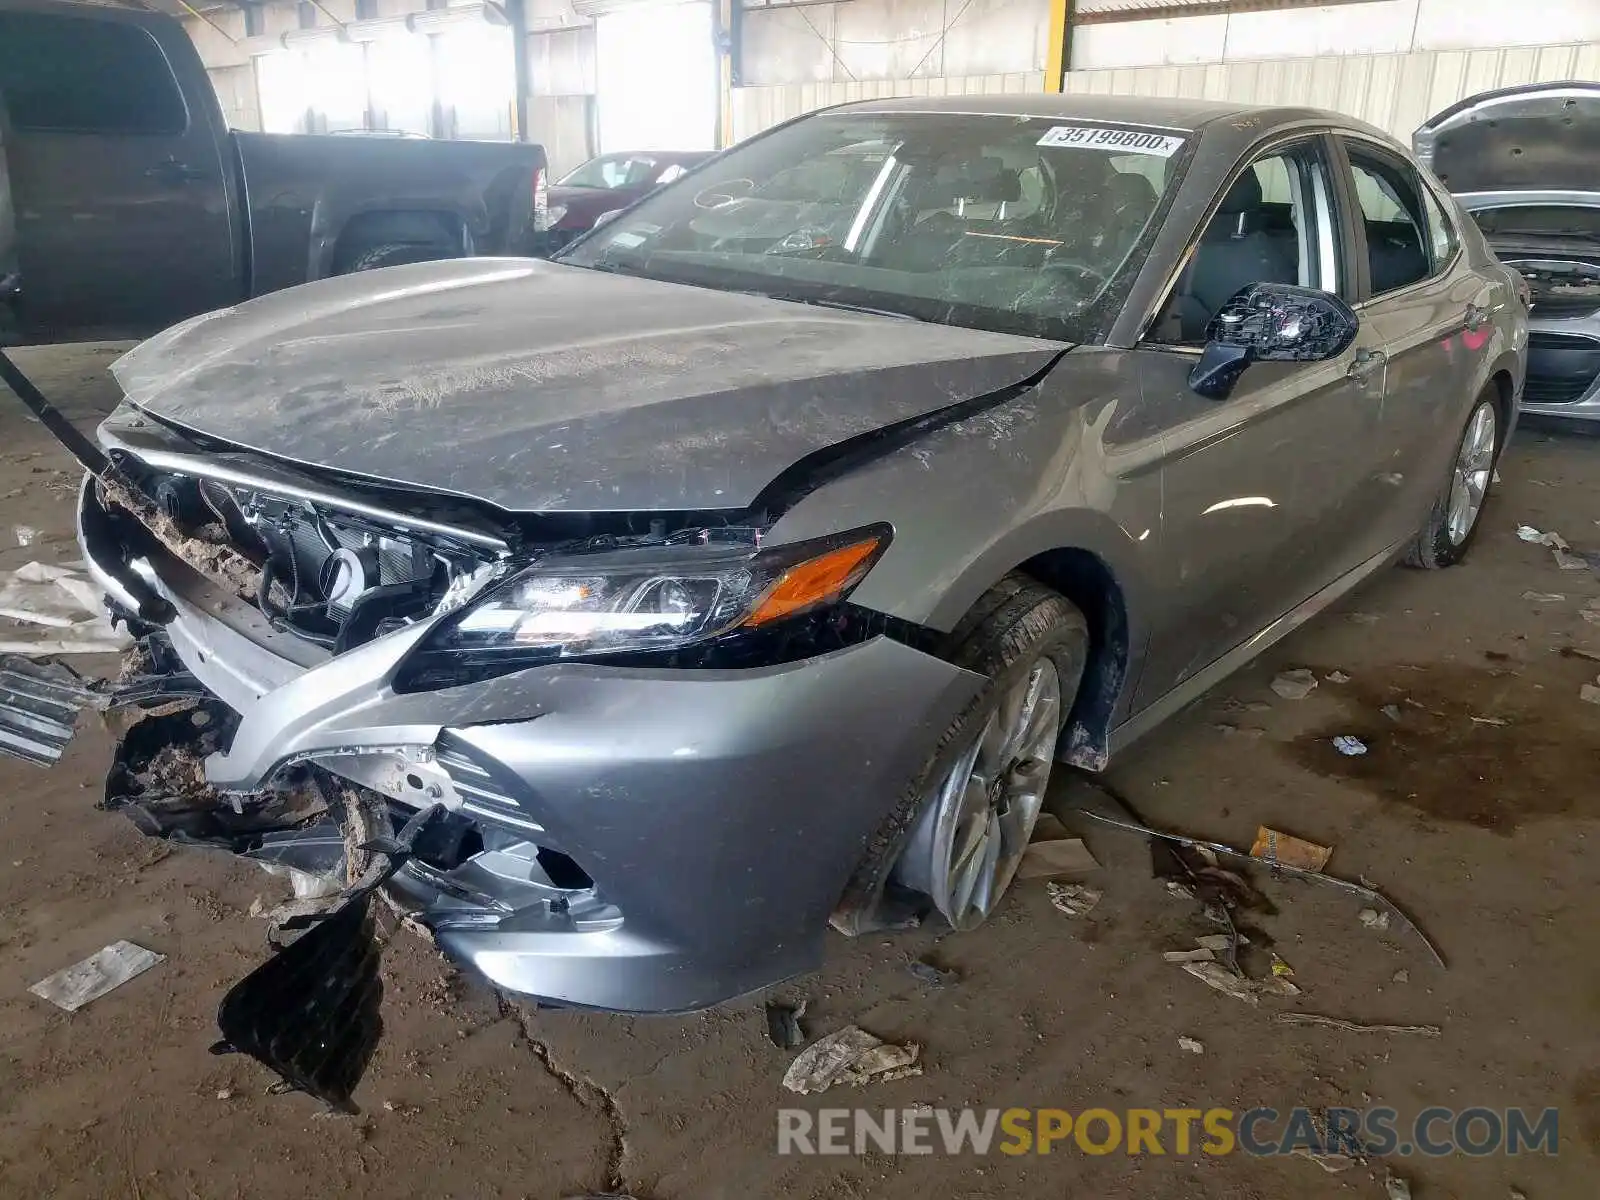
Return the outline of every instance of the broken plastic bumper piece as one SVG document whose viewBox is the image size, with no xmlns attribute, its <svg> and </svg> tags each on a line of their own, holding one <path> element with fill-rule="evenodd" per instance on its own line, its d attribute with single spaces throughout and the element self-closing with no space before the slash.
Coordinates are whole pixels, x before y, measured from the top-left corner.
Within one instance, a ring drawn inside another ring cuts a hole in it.
<svg viewBox="0 0 1600 1200">
<path fill-rule="evenodd" d="M 415 838 L 441 809 L 434 807 L 420 811 L 393 838 L 382 834 L 356 848 L 368 861 L 360 879 L 323 911 L 292 917 L 278 927 L 281 933 L 299 933 L 226 993 L 217 1017 L 221 1039 L 210 1048 L 214 1054 L 245 1053 L 280 1075 L 278 1090 L 306 1092 L 340 1111 L 357 1112 L 352 1096 L 382 1036 L 381 947 L 372 902 L 377 889 L 409 859 Z"/>
</svg>

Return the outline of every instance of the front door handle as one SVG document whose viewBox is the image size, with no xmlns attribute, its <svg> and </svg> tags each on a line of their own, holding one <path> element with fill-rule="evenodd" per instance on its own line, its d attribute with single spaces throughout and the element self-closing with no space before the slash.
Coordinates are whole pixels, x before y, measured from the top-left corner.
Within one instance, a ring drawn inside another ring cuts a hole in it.
<svg viewBox="0 0 1600 1200">
<path fill-rule="evenodd" d="M 143 174 L 148 178 L 156 178 L 171 183 L 180 184 L 204 180 L 207 172 L 192 167 L 171 157 L 148 167 Z"/>
<path fill-rule="evenodd" d="M 1366 384 L 1375 372 L 1381 371 L 1389 359 L 1383 350 L 1363 349 L 1358 351 L 1347 372 L 1347 376 L 1362 385 Z"/>
</svg>

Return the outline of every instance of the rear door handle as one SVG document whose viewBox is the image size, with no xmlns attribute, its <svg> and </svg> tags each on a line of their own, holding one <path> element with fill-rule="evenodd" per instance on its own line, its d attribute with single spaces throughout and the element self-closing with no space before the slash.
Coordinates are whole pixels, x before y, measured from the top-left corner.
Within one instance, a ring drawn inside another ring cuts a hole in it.
<svg viewBox="0 0 1600 1200">
<path fill-rule="evenodd" d="M 1363 349 L 1358 351 L 1347 372 L 1347 376 L 1365 386 L 1374 373 L 1380 371 L 1388 361 L 1387 355 L 1383 350 Z"/>
<path fill-rule="evenodd" d="M 1491 311 L 1476 304 L 1468 304 L 1464 316 L 1463 328 L 1468 332 L 1478 332 L 1489 320 Z"/>
</svg>

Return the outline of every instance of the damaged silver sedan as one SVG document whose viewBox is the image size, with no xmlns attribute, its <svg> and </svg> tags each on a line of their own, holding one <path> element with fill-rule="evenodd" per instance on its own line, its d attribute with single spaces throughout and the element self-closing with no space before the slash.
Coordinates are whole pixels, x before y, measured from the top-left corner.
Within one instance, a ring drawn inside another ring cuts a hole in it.
<svg viewBox="0 0 1600 1200">
<path fill-rule="evenodd" d="M 1469 548 L 1523 386 L 1525 297 L 1440 186 L 1377 131 L 1325 113 L 1096 96 L 868 102 L 809 116 L 725 153 L 581 239 L 556 261 L 446 261 L 321 282 L 194 320 L 143 344 L 114 367 L 127 399 L 98 432 L 110 466 L 85 480 L 78 529 L 93 575 L 160 665 L 197 683 L 207 719 L 148 737 L 117 800 L 153 832 L 221 845 L 315 874 L 341 862 L 414 916 L 448 957 L 500 988 L 560 1004 L 649 1012 L 705 1007 L 817 966 L 828 925 L 853 933 L 929 914 L 961 930 L 982 925 L 1007 890 L 1057 761 L 1090 769 L 1388 562 L 1447 567 Z M 180 742 L 201 758 L 207 801 L 171 804 L 146 785 L 150 757 Z"/>
</svg>

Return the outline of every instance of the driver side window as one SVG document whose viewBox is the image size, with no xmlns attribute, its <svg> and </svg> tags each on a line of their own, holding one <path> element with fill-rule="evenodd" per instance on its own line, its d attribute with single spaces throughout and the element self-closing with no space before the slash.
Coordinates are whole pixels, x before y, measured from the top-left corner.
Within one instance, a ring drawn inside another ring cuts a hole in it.
<svg viewBox="0 0 1600 1200">
<path fill-rule="evenodd" d="M 1319 141 L 1311 140 L 1273 151 L 1252 162 L 1232 181 L 1194 247 L 1189 260 L 1146 340 L 1160 345 L 1203 346 L 1211 319 L 1240 289 L 1255 283 L 1276 283 L 1337 290 L 1334 231 L 1325 161 Z"/>
</svg>

